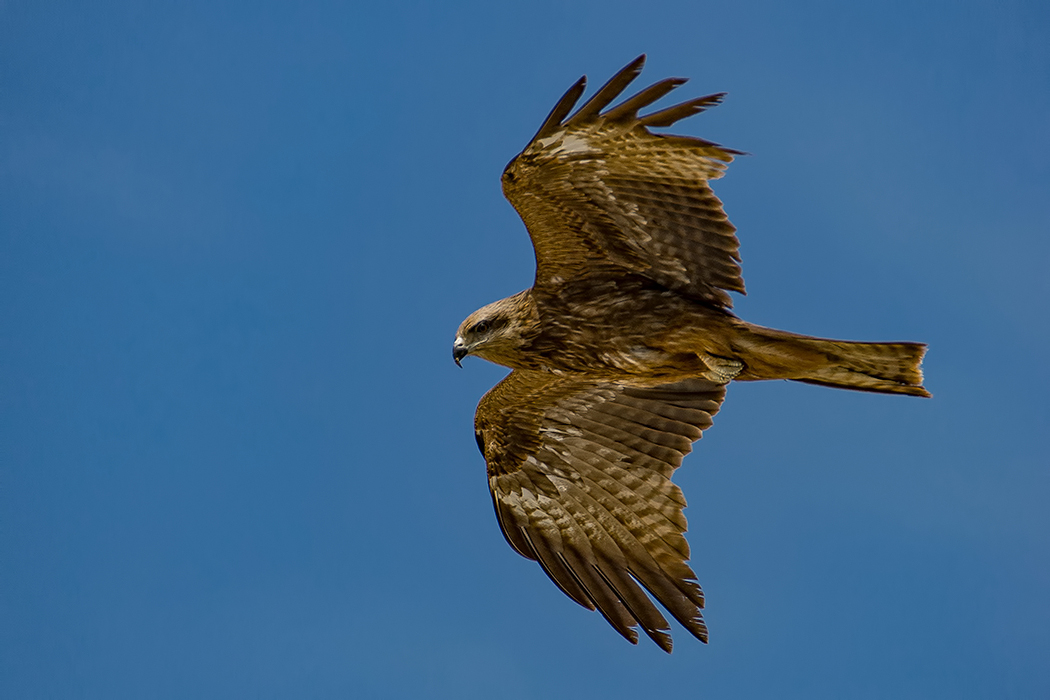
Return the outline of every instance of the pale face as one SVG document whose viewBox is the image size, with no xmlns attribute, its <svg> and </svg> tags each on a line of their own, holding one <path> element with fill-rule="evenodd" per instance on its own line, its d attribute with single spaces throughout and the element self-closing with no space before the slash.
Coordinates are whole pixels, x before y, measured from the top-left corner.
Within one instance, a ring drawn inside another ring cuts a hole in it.
<svg viewBox="0 0 1050 700">
<path fill-rule="evenodd" d="M 453 347 L 453 357 L 457 364 L 468 355 L 474 355 L 495 363 L 511 367 L 510 359 L 517 355 L 517 351 L 522 342 L 523 319 L 519 317 L 524 311 L 522 304 L 523 293 L 490 304 L 476 311 L 466 318 L 458 329 Z"/>
<path fill-rule="evenodd" d="M 468 316 L 461 324 L 457 331 L 453 347 L 453 356 L 458 365 L 464 356 L 473 354 L 484 358 L 486 348 L 499 341 L 500 337 L 509 325 L 509 317 L 500 306 L 501 302 L 495 302 L 479 309 Z"/>
</svg>

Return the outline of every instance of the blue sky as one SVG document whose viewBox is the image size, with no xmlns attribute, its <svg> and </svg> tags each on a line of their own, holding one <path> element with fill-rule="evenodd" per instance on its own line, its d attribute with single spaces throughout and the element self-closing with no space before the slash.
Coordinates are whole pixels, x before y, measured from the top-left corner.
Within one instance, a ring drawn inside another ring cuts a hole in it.
<svg viewBox="0 0 1050 700">
<path fill-rule="evenodd" d="M 1050 696 L 1050 408 L 1050 275 L 1050 12 L 1044 2 L 778 2 L 374 3 L 32 3 L 0 2 L 0 696 L 12 698 L 491 698 L 680 696 L 710 698 L 1029 698 Z M 840 339 L 928 341 L 927 400 L 861 394 L 782 382 L 733 385 L 721 414 L 675 478 L 687 493 L 693 564 L 707 595 L 711 644 L 701 645 L 676 626 L 674 655 L 623 642 L 599 616 L 577 607 L 501 539 L 471 429 L 475 403 L 504 371 L 472 359 L 459 371 L 449 358 L 453 330 L 469 311 L 531 285 L 533 257 L 522 225 L 499 191 L 499 175 L 565 89 L 583 72 L 597 85 L 642 51 L 651 57 L 642 80 L 690 76 L 682 97 L 728 91 L 726 103 L 675 128 L 747 152 L 715 186 L 739 232 L 749 294 L 735 308 L 751 322 Z"/>
</svg>

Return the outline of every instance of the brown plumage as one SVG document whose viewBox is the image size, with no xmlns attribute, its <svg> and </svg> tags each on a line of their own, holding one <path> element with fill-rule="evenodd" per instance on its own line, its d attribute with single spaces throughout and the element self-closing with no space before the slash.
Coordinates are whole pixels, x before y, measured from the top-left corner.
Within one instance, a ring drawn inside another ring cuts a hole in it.
<svg viewBox="0 0 1050 700">
<path fill-rule="evenodd" d="M 863 343 L 814 338 L 752 325 L 732 315 L 730 291 L 745 293 L 735 230 L 709 186 L 738 152 L 695 138 L 651 133 L 647 127 L 666 126 L 720 102 L 721 94 L 694 99 L 644 116 L 639 111 L 686 81 L 668 78 L 609 108 L 643 67 L 644 55 L 625 67 L 570 117 L 586 83 L 582 77 L 560 100 L 525 150 L 510 162 L 503 174 L 503 190 L 526 224 L 536 252 L 537 267 L 534 287 L 473 312 L 459 327 L 452 352 L 457 363 L 471 353 L 514 370 L 480 401 L 475 420 L 477 442 L 486 460 L 496 514 L 506 539 L 521 555 L 535 560 L 571 599 L 602 614 L 628 641 L 636 642 L 638 625 L 665 651 L 672 650 L 668 624 L 645 590 L 698 639 L 707 642 L 701 588 L 688 564 L 684 497 L 669 478 L 719 409 L 730 380 L 785 379 L 857 390 L 925 396 L 920 366 L 926 345 L 915 343 Z"/>
</svg>

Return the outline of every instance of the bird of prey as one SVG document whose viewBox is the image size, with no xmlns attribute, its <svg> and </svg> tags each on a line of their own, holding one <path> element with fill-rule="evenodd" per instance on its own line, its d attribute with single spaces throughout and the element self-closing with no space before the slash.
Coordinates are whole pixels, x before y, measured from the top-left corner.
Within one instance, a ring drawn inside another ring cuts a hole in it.
<svg viewBox="0 0 1050 700">
<path fill-rule="evenodd" d="M 626 639 L 637 644 L 639 627 L 667 653 L 672 647 L 669 625 L 650 595 L 700 641 L 709 637 L 701 612 L 705 598 L 688 561 L 684 496 L 670 477 L 721 407 L 729 381 L 783 379 L 862 391 L 926 396 L 920 366 L 926 345 L 908 342 L 876 343 L 827 340 L 756 326 L 734 316 L 729 292 L 745 293 L 735 230 L 709 185 L 740 152 L 697 138 L 650 132 L 719 104 L 724 94 L 704 96 L 640 116 L 640 111 L 686 81 L 667 78 L 610 107 L 642 70 L 644 54 L 626 66 L 570 116 L 586 85 L 584 76 L 561 98 L 525 149 L 509 163 L 502 175 L 503 191 L 524 221 L 536 252 L 534 287 L 476 310 L 458 327 L 452 352 L 456 363 L 471 354 L 513 370 L 481 399 L 475 417 L 476 440 L 485 460 L 495 512 L 505 538 L 518 553 L 537 562 L 560 589 L 580 605 L 599 612 Z"/>
</svg>

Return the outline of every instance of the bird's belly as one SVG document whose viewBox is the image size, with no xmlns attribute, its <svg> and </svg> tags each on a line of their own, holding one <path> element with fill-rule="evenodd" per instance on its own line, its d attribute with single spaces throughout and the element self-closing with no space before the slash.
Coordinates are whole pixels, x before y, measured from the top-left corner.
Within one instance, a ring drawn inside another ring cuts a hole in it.
<svg viewBox="0 0 1050 700">
<path fill-rule="evenodd" d="M 712 310 L 669 291 L 647 287 L 645 281 L 619 279 L 565 288 L 557 298 L 546 298 L 541 306 L 542 331 L 526 351 L 550 371 L 612 377 L 628 375 L 673 381 L 680 378 L 703 377 L 726 382 L 739 371 L 740 364 L 730 360 L 736 367 L 725 367 L 726 359 L 734 356 L 717 342 L 726 314 Z"/>
<path fill-rule="evenodd" d="M 640 344 L 636 344 L 621 348 L 600 352 L 600 358 L 603 363 L 629 373 L 644 372 L 650 371 L 654 368 L 671 366 L 673 358 L 671 354 L 659 349 Z"/>
<path fill-rule="evenodd" d="M 706 375 L 711 368 L 697 352 L 670 352 L 640 339 L 610 338 L 600 338 L 590 334 L 582 333 L 574 336 L 563 336 L 554 342 L 537 344 L 530 356 L 538 361 L 540 369 L 559 374 L 581 374 L 612 379 L 619 377 L 643 377 L 673 381 L 677 379 Z"/>
</svg>

